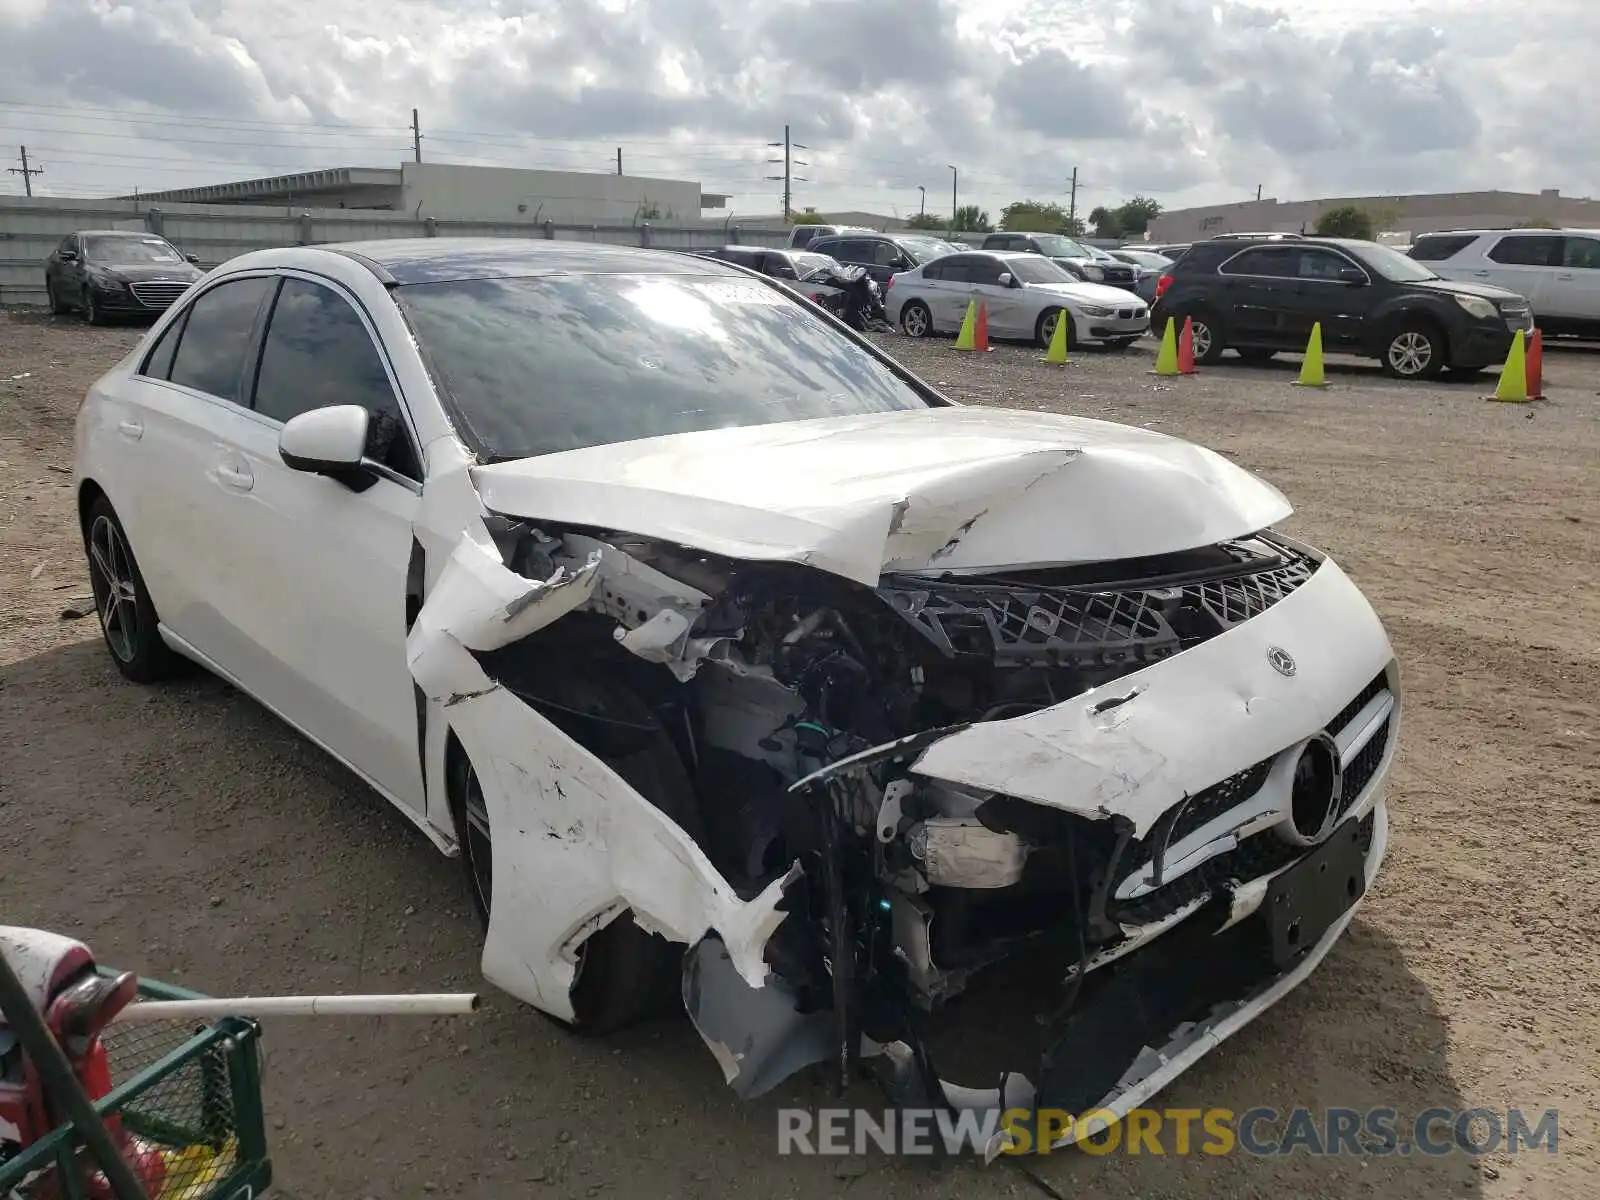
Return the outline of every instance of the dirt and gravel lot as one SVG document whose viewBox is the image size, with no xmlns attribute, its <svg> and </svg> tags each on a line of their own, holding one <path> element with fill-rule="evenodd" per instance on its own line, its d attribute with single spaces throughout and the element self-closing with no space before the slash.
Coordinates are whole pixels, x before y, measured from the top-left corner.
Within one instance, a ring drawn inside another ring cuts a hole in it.
<svg viewBox="0 0 1600 1200">
<path fill-rule="evenodd" d="M 1065 1154 L 1022 1166 L 778 1158 L 776 1108 L 830 1102 L 809 1078 L 753 1105 L 734 1101 L 688 1022 L 674 1018 L 599 1045 L 575 1040 L 498 994 L 473 1019 L 280 1021 L 267 1027 L 269 1114 L 281 1195 L 299 1198 L 581 1196 L 943 1197 L 1066 1196 L 1576 1197 L 1593 1194 L 1600 1076 L 1600 945 L 1595 936 L 1600 865 L 1600 353 L 1552 350 L 1545 373 L 1552 400 L 1536 407 L 1484 404 L 1489 381 L 1402 387 L 1365 365 L 1334 366 L 1328 391 L 1291 388 L 1292 364 L 1217 366 L 1192 379 L 1153 379 L 1148 346 L 1049 369 L 1022 347 L 976 356 L 889 338 L 908 363 L 963 401 L 1067 411 L 1152 427 L 1210 444 L 1283 487 L 1299 508 L 1289 530 L 1332 551 L 1374 600 L 1401 655 L 1409 695 L 1401 758 L 1391 782 L 1395 834 L 1387 869 L 1350 934 L 1308 984 L 1185 1076 L 1163 1099 L 1174 1107 L 1394 1106 L 1406 1119 L 1431 1106 L 1562 1111 L 1559 1151 L 1508 1158 L 1167 1158 Z M 252 702 L 207 677 L 150 691 L 120 681 L 90 620 L 60 615 L 87 587 L 69 480 L 73 415 L 86 386 L 138 339 L 139 329 L 91 330 L 71 320 L 0 314 L 0 860 L 0 919 L 82 935 L 105 961 L 213 993 L 477 989 L 477 931 L 459 872 L 384 804 Z"/>
</svg>

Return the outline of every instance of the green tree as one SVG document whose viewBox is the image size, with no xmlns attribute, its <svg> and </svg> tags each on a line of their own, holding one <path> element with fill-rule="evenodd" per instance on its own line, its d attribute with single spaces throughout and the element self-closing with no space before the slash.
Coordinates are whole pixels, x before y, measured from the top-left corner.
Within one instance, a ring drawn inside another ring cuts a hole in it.
<svg viewBox="0 0 1600 1200">
<path fill-rule="evenodd" d="M 1323 211 L 1315 222 L 1314 231 L 1316 235 L 1326 237 L 1339 237 L 1366 240 L 1372 240 L 1374 236 L 1374 225 L 1371 215 L 1358 205 L 1343 205 Z"/>
<path fill-rule="evenodd" d="M 1099 205 L 1090 212 L 1088 219 L 1096 237 L 1114 239 L 1124 236 L 1118 212 Z"/>
<path fill-rule="evenodd" d="M 947 223 L 940 217 L 927 213 L 918 213 L 907 219 L 906 226 L 911 229 L 922 230 L 943 230 Z"/>
<path fill-rule="evenodd" d="M 1000 228 L 1009 232 L 1037 232 L 1050 233 L 1063 232 L 1068 223 L 1067 212 L 1058 203 L 1023 200 L 1008 204 L 1001 212 Z"/>
<path fill-rule="evenodd" d="M 1146 232 L 1150 223 L 1162 214 L 1163 209 L 1160 203 L 1151 198 L 1141 195 L 1137 195 L 1114 210 L 1115 223 L 1119 232 L 1116 236 L 1127 238 L 1141 238 Z"/>
<path fill-rule="evenodd" d="M 798 212 L 791 215 L 791 223 L 795 225 L 817 225 L 827 223 L 825 215 L 812 211 Z"/>
<path fill-rule="evenodd" d="M 1527 228 L 1550 229 L 1556 229 L 1560 227 L 1557 224 L 1547 219 L 1537 217 L 1528 219 L 1522 222 L 1522 227 Z"/>
<path fill-rule="evenodd" d="M 955 231 L 976 232 L 991 232 L 994 227 L 990 221 L 989 214 L 976 205 L 968 205 L 957 208 L 951 228 Z"/>
</svg>

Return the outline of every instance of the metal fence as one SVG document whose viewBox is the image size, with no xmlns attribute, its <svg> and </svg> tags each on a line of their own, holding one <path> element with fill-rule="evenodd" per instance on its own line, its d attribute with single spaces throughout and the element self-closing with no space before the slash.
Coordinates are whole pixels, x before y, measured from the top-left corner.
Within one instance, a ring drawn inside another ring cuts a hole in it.
<svg viewBox="0 0 1600 1200">
<path fill-rule="evenodd" d="M 786 244 L 788 228 L 743 227 L 732 221 L 676 227 L 645 222 L 634 225 L 582 225 L 524 221 L 488 221 L 423 218 L 382 211 L 161 203 L 133 200 L 0 197 L 0 306 L 45 305 L 44 261 L 64 236 L 84 229 L 121 229 L 149 231 L 164 236 L 184 252 L 198 255 L 202 267 L 210 268 L 243 253 L 264 248 L 405 237 L 478 236 L 572 240 L 675 249 L 707 249 L 734 243 L 767 246 Z"/>
</svg>

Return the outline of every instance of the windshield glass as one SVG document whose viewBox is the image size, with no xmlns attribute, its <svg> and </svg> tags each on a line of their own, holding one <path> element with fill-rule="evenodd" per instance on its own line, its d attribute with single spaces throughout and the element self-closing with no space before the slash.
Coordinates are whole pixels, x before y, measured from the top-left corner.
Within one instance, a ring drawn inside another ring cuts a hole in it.
<svg viewBox="0 0 1600 1200">
<path fill-rule="evenodd" d="M 1071 239 L 1062 235 L 1050 234 L 1036 234 L 1031 237 L 1042 253 L 1051 257 L 1060 257 L 1080 259 L 1092 257 L 1088 250 Z"/>
<path fill-rule="evenodd" d="M 1074 278 L 1050 259 L 1037 255 L 1027 255 L 1006 260 L 1005 269 L 1009 271 L 1020 281 L 1026 283 L 1049 284 L 1068 282 L 1075 282 Z"/>
<path fill-rule="evenodd" d="M 1172 260 L 1162 255 L 1156 253 L 1140 251 L 1122 251 L 1116 256 L 1140 266 L 1160 270 L 1172 265 Z"/>
<path fill-rule="evenodd" d="M 499 461 L 670 434 L 929 407 L 916 391 L 865 350 L 771 287 L 753 280 L 693 275 L 594 274 L 505 279 L 475 279 L 402 286 L 394 292 L 464 433 L 486 459 Z"/>
<path fill-rule="evenodd" d="M 1362 242 L 1345 243 L 1345 247 L 1385 279 L 1396 282 L 1417 282 L 1441 278 L 1437 274 L 1418 261 L 1391 248 L 1374 243 Z"/>
<path fill-rule="evenodd" d="M 184 261 L 182 257 L 170 244 L 159 238 L 134 236 L 125 237 L 98 236 L 87 239 L 87 258 L 91 261 L 120 264 L 149 263 L 153 264 L 180 263 Z"/>
<path fill-rule="evenodd" d="M 918 237 L 902 237 L 897 239 L 901 247 L 906 250 L 919 265 L 949 254 L 957 252 L 957 248 L 939 239 Z"/>
</svg>

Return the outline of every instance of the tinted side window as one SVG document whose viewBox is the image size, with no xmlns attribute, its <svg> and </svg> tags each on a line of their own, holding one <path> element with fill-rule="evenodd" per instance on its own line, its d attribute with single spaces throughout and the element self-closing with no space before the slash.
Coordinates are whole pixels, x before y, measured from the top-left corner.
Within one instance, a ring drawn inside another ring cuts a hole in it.
<svg viewBox="0 0 1600 1200">
<path fill-rule="evenodd" d="M 1564 240 L 1564 251 L 1562 265 L 1569 268 L 1588 269 L 1600 269 L 1600 241 L 1593 238 L 1577 236 L 1567 236 Z"/>
<path fill-rule="evenodd" d="M 1288 277 L 1296 274 L 1296 256 L 1292 250 L 1279 247 L 1264 247 L 1247 250 L 1227 261 L 1219 270 L 1224 275 L 1245 275 L 1277 277 Z"/>
<path fill-rule="evenodd" d="M 202 294 L 189 309 L 169 377 L 172 381 L 224 399 L 236 400 L 258 308 L 276 283 L 274 279 L 258 277 L 227 282 Z"/>
<path fill-rule="evenodd" d="M 950 259 L 944 258 L 925 265 L 922 269 L 922 278 L 929 280 L 944 280 L 950 277 L 945 272 Z"/>
<path fill-rule="evenodd" d="M 999 276 L 1006 271 L 1006 266 L 999 260 L 988 258 L 976 258 L 970 261 L 967 269 L 970 280 L 974 283 L 983 285 L 998 286 Z"/>
<path fill-rule="evenodd" d="M 1429 262 L 1446 261 L 1476 240 L 1476 234 L 1451 235 L 1425 235 L 1416 239 L 1410 249 L 1409 254 L 1415 260 Z"/>
<path fill-rule="evenodd" d="M 936 260 L 941 266 L 944 280 L 952 282 L 964 283 L 973 281 L 972 269 L 976 260 L 974 256 L 966 255 L 955 255 Z"/>
<path fill-rule="evenodd" d="M 253 406 L 260 414 L 285 422 L 303 412 L 330 405 L 353 404 L 366 408 L 372 417 L 367 455 L 413 478 L 421 478 L 397 399 L 373 340 L 353 307 L 333 290 L 301 279 L 286 279 L 272 309 L 254 387 Z"/>
<path fill-rule="evenodd" d="M 1299 278 L 1313 280 L 1338 281 L 1342 271 L 1355 265 L 1338 255 L 1321 249 L 1309 248 L 1298 252 L 1297 273 Z"/>
<path fill-rule="evenodd" d="M 1552 266 L 1561 262 L 1561 244 L 1563 240 L 1559 235 L 1513 235 L 1503 238 L 1490 249 L 1487 256 L 1494 262 L 1510 265 Z"/>
<path fill-rule="evenodd" d="M 828 253 L 840 261 L 864 265 L 871 264 L 875 261 L 873 244 L 859 239 L 839 239 L 822 252 Z"/>
<path fill-rule="evenodd" d="M 186 317 L 180 314 L 163 332 L 154 345 L 140 373 L 150 378 L 163 379 L 169 378 L 173 361 L 181 336 Z"/>
</svg>

